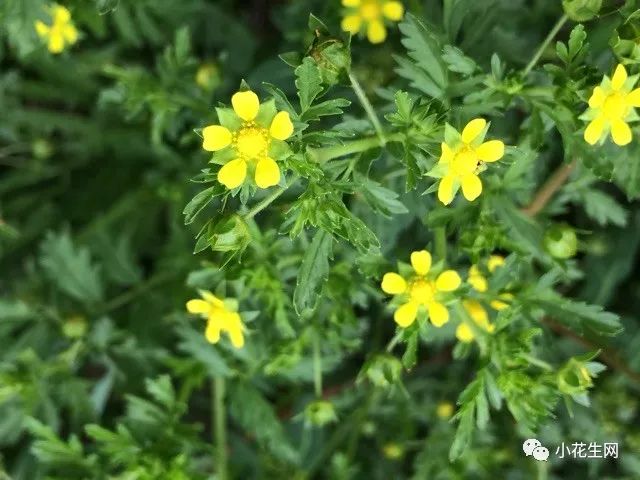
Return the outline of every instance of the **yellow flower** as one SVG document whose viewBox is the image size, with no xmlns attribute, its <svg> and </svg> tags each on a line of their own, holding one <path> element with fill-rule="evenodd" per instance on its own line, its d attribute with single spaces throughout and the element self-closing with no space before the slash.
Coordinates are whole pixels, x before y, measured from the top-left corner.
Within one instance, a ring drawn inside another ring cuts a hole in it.
<svg viewBox="0 0 640 480">
<path fill-rule="evenodd" d="M 383 0 L 342 0 L 342 5 L 346 7 L 345 14 L 341 24 L 342 30 L 350 33 L 354 35 L 364 30 L 370 42 L 374 44 L 378 44 L 385 41 L 387 34 L 385 23 L 385 19 L 395 22 L 400 21 L 404 14 L 404 8 L 401 2 L 397 1 Z"/>
<path fill-rule="evenodd" d="M 207 320 L 207 326 L 205 332 L 206 339 L 211 343 L 216 343 L 220 340 L 220 335 L 222 331 L 226 332 L 235 348 L 242 348 L 244 344 L 244 337 L 243 333 L 244 327 L 240 315 L 234 310 L 229 308 L 229 301 L 225 302 L 208 291 L 200 291 L 201 299 L 193 299 L 188 301 L 186 305 L 187 311 L 192 314 L 198 314 Z"/>
<path fill-rule="evenodd" d="M 389 295 L 400 296 L 402 303 L 395 312 L 394 319 L 398 325 L 404 328 L 408 327 L 415 321 L 420 307 L 424 307 L 428 313 L 429 319 L 434 326 L 440 327 L 449 321 L 449 312 L 442 302 L 442 294 L 456 290 L 462 281 L 455 270 L 447 270 L 441 273 L 436 277 L 430 274 L 432 259 L 429 251 L 414 251 L 411 255 L 411 264 L 415 273 L 407 280 L 397 273 L 391 272 L 384 275 L 381 286 L 382 290 Z"/>
<path fill-rule="evenodd" d="M 467 282 L 471 285 L 474 290 L 480 293 L 485 293 L 489 288 L 489 284 L 488 280 L 477 265 L 472 265 L 469 270 Z M 490 302 L 491 307 L 496 310 L 502 310 L 508 307 L 509 303 L 514 297 L 511 293 L 501 293 L 498 297 Z M 497 255 L 491 255 L 486 262 L 486 268 L 489 273 L 493 273 L 498 268 L 504 265 L 505 261 L 504 257 Z M 466 332 L 463 328 L 463 333 Z"/>
<path fill-rule="evenodd" d="M 35 22 L 35 29 L 40 38 L 47 41 L 48 50 L 52 53 L 57 54 L 61 53 L 64 49 L 66 45 L 72 45 L 78 40 L 78 32 L 71 20 L 71 16 L 68 8 L 54 4 L 47 8 L 52 21 L 50 26 L 39 20 Z"/>
<path fill-rule="evenodd" d="M 617 145 L 622 146 L 629 144 L 633 138 L 628 122 L 639 119 L 634 107 L 640 107 L 640 88 L 632 89 L 637 81 L 638 75 L 629 77 L 624 66 L 619 63 L 611 79 L 605 75 L 600 85 L 595 87 L 588 102 L 589 108 L 580 118 L 589 121 L 584 133 L 584 140 L 592 146 L 600 141 L 604 141 L 610 131 L 613 140 Z"/>
<path fill-rule="evenodd" d="M 495 326 L 490 323 L 488 314 L 480 302 L 473 300 L 465 300 L 463 303 L 463 307 L 471 319 L 477 327 L 482 329 L 491 334 L 495 330 Z M 470 343 L 476 336 L 472 327 L 463 321 L 458 326 L 456 330 L 456 336 L 462 343 Z"/>
<path fill-rule="evenodd" d="M 404 450 L 402 446 L 393 442 L 391 442 L 384 445 L 382 449 L 385 457 L 391 460 L 397 460 L 401 458 L 404 454 Z"/>
<path fill-rule="evenodd" d="M 219 171 L 217 177 L 218 181 L 229 189 L 237 188 L 244 183 L 249 168 L 253 169 L 255 184 L 261 188 L 267 188 L 278 184 L 280 180 L 280 168 L 270 154 L 278 142 L 282 143 L 293 134 L 294 128 L 288 112 L 276 112 L 272 102 L 261 105 L 258 97 L 253 91 L 242 91 L 232 95 L 233 117 L 226 125 L 211 125 L 203 128 L 203 150 L 217 152 L 227 149 L 230 154 L 229 159 Z"/>
<path fill-rule="evenodd" d="M 504 154 L 504 142 L 497 140 L 483 142 L 486 132 L 487 122 L 480 117 L 469 122 L 464 128 L 461 134 L 454 129 L 449 127 L 445 130 L 445 141 L 441 145 L 441 155 L 437 168 L 443 173 L 438 190 L 438 199 L 447 206 L 452 201 L 459 186 L 461 186 L 464 197 L 469 201 L 475 200 L 482 193 L 482 184 L 478 175 L 482 169 L 483 163 L 489 163 L 494 162 L 502 158 Z"/>
<path fill-rule="evenodd" d="M 452 403 L 448 402 L 442 402 L 437 405 L 436 411 L 436 415 L 440 418 L 445 420 L 449 418 L 453 415 L 454 409 L 454 407 Z"/>
</svg>

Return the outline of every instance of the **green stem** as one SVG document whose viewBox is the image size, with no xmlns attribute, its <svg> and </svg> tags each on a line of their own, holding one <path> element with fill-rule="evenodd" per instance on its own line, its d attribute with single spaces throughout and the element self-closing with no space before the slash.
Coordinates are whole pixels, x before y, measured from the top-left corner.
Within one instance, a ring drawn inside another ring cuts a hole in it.
<svg viewBox="0 0 640 480">
<path fill-rule="evenodd" d="M 349 77 L 353 89 L 355 93 L 366 112 L 375 129 L 382 146 L 386 145 L 386 140 L 383 128 L 379 119 L 372 105 L 354 74 L 350 72 Z"/>
<path fill-rule="evenodd" d="M 217 478 L 220 480 L 229 480 L 228 471 L 227 446 L 226 435 L 225 400 L 225 379 L 221 376 L 215 376 L 212 383 L 213 395 L 213 408 L 214 438 L 215 454 L 217 461 Z"/>
<path fill-rule="evenodd" d="M 320 344 L 320 340 L 318 332 L 314 332 L 313 345 L 313 358 L 314 380 L 314 388 L 316 397 L 321 398 L 322 396 L 322 362 Z"/>
<path fill-rule="evenodd" d="M 434 242 L 435 254 L 438 259 L 445 260 L 446 264 L 447 248 L 446 232 L 444 227 L 437 227 L 434 231 Z"/>
<path fill-rule="evenodd" d="M 321 148 L 313 149 L 308 149 L 308 152 L 315 161 L 319 163 L 323 163 L 333 159 L 357 153 L 361 153 L 374 148 L 383 147 L 384 145 L 378 136 L 374 136 L 346 142 L 344 144 Z M 403 137 L 401 133 L 390 134 L 386 139 L 387 142 L 392 141 L 400 141 Z"/>
<path fill-rule="evenodd" d="M 542 43 L 535 53 L 530 62 L 528 63 L 523 72 L 523 76 L 527 76 L 540 59 L 546 49 L 559 31 L 564 25 L 567 22 L 568 18 L 565 13 L 558 21 L 554 26 Z"/>
<path fill-rule="evenodd" d="M 250 210 L 245 214 L 244 213 L 244 218 L 248 220 L 252 218 L 268 206 L 285 192 L 289 186 L 289 185 L 283 187 L 279 187 L 273 191 L 270 195 L 257 204 Z M 294 179 L 291 183 L 293 183 Z"/>
<path fill-rule="evenodd" d="M 183 272 L 172 271 L 174 272 L 165 272 L 154 275 L 144 282 L 139 284 L 136 288 L 131 289 L 107 301 L 102 308 L 98 309 L 98 314 L 104 314 L 116 309 L 121 308 L 149 290 L 158 286 L 175 278 Z"/>
</svg>

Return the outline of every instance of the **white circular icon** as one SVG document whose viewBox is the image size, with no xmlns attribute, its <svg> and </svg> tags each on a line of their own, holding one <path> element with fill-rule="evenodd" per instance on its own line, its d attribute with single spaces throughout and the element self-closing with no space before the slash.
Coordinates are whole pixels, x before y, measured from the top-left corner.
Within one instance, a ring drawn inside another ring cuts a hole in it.
<svg viewBox="0 0 640 480">
<path fill-rule="evenodd" d="M 541 446 L 537 446 L 539 447 L 534 448 L 533 453 L 532 452 L 534 458 L 539 461 L 547 461 L 547 460 L 549 456 L 549 450 L 545 447 Z"/>
<path fill-rule="evenodd" d="M 534 438 L 530 438 L 532 439 L 528 439 L 524 442 L 522 447 L 524 452 L 526 456 L 530 456 L 533 452 L 536 447 L 541 447 L 541 442 Z"/>
</svg>

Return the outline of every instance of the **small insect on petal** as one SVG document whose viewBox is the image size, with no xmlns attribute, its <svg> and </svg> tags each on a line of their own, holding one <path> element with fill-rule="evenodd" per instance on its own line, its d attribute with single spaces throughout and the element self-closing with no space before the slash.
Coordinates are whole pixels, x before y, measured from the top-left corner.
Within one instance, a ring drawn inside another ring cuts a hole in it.
<svg viewBox="0 0 640 480">
<path fill-rule="evenodd" d="M 236 188 L 242 184 L 246 177 L 247 165 L 244 159 L 235 159 L 224 165 L 219 171 L 217 177 L 218 181 L 230 190 Z"/>
<path fill-rule="evenodd" d="M 232 96 L 232 105 L 235 112 L 240 118 L 246 121 L 251 121 L 255 119 L 258 113 L 260 105 L 258 96 L 253 91 L 244 91 L 242 92 L 238 92 Z"/>
<path fill-rule="evenodd" d="M 432 260 L 431 254 L 425 250 L 418 251 L 412 252 L 410 259 L 411 260 L 411 264 L 417 274 L 423 276 L 427 274 L 431 268 Z"/>
<path fill-rule="evenodd" d="M 386 293 L 392 295 L 396 295 L 401 294 L 405 292 L 407 288 L 407 284 L 403 277 L 396 273 L 391 272 L 385 274 L 382 281 L 381 286 L 382 290 Z"/>
<path fill-rule="evenodd" d="M 462 141 L 467 144 L 472 143 L 481 133 L 484 129 L 486 125 L 486 121 L 480 117 L 469 122 L 464 128 L 462 134 Z"/>
<path fill-rule="evenodd" d="M 397 309 L 394 314 L 394 319 L 397 324 L 401 327 L 405 328 L 411 325 L 415 320 L 417 316 L 418 305 L 413 302 L 408 302 Z"/>
</svg>

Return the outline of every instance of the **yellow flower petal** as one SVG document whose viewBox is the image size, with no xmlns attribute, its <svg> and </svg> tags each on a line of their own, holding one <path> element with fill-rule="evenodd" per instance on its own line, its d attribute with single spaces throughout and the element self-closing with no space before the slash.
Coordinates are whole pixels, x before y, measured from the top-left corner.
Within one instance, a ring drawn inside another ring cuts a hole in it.
<svg viewBox="0 0 640 480">
<path fill-rule="evenodd" d="M 292 134 L 294 130 L 294 127 L 291 121 L 290 116 L 288 112 L 283 111 L 276 114 L 271 124 L 270 131 L 271 136 L 276 139 L 284 141 L 288 139 Z"/>
<path fill-rule="evenodd" d="M 203 149 L 207 151 L 218 151 L 230 145 L 232 141 L 232 133 L 227 128 L 217 125 L 212 125 L 204 128 L 202 132 L 203 136 Z"/>
<path fill-rule="evenodd" d="M 436 290 L 443 292 L 450 292 L 455 290 L 461 285 L 461 281 L 460 277 L 456 271 L 452 270 L 448 270 L 443 272 L 437 277 L 436 282 Z"/>
<path fill-rule="evenodd" d="M 403 277 L 396 273 L 391 272 L 385 274 L 382 281 L 381 286 L 382 290 L 386 293 L 392 295 L 396 295 L 401 294 L 405 292 L 407 288 L 407 284 Z"/>
<path fill-rule="evenodd" d="M 441 145 L 441 156 L 439 160 L 440 162 L 444 164 L 449 163 L 453 160 L 454 156 L 454 152 L 453 151 L 446 143 L 442 142 Z"/>
<path fill-rule="evenodd" d="M 503 142 L 498 140 L 492 140 L 482 144 L 476 149 L 476 153 L 479 159 L 485 162 L 492 162 L 496 161 L 500 159 L 504 156 L 504 149 L 505 147 Z"/>
<path fill-rule="evenodd" d="M 487 329 L 489 325 L 489 319 L 488 314 L 482 305 L 478 301 L 472 300 L 463 300 L 463 306 L 466 311 L 475 323 L 482 328 Z"/>
<path fill-rule="evenodd" d="M 208 314 L 211 309 L 211 305 L 207 301 L 200 299 L 192 299 L 187 302 L 186 307 L 187 311 L 192 314 Z"/>
<path fill-rule="evenodd" d="M 486 121 L 480 117 L 469 122 L 464 128 L 462 134 L 462 141 L 467 144 L 473 142 L 481 133 L 484 129 L 486 125 Z"/>
<path fill-rule="evenodd" d="M 43 22 L 38 20 L 34 23 L 37 34 L 42 38 L 45 38 L 48 34 L 50 30 L 50 27 Z"/>
<path fill-rule="evenodd" d="M 446 307 L 440 303 L 436 302 L 431 302 L 428 307 L 429 317 L 431 322 L 434 326 L 439 328 L 445 324 L 449 321 L 449 313 Z"/>
<path fill-rule="evenodd" d="M 256 185 L 261 188 L 268 188 L 277 184 L 280 180 L 280 170 L 277 164 L 273 159 L 267 157 L 258 161 L 257 166 L 256 164 L 255 179 Z"/>
<path fill-rule="evenodd" d="M 611 85 L 612 89 L 617 91 L 621 89 L 627 79 L 627 73 L 625 68 L 621 63 L 617 66 L 611 81 Z"/>
<path fill-rule="evenodd" d="M 378 44 L 384 42 L 386 38 L 387 34 L 386 29 L 382 21 L 378 20 L 374 20 L 369 22 L 367 29 L 367 36 L 370 42 L 374 44 Z"/>
<path fill-rule="evenodd" d="M 342 0 L 342 5 L 346 7 L 355 7 L 360 6 L 361 2 L 361 0 Z"/>
<path fill-rule="evenodd" d="M 242 348 L 244 344 L 243 325 L 240 316 L 237 312 L 230 312 L 225 317 L 225 328 L 230 338 L 232 345 L 236 348 Z"/>
<path fill-rule="evenodd" d="M 247 165 L 244 159 L 235 159 L 224 165 L 219 171 L 217 177 L 218 181 L 230 190 L 236 188 L 242 184 L 246 177 Z"/>
<path fill-rule="evenodd" d="M 386 1 L 383 5 L 383 15 L 390 20 L 395 21 L 400 21 L 404 14 L 404 8 L 401 2 L 397 1 Z"/>
<path fill-rule="evenodd" d="M 260 105 L 258 96 L 253 91 L 244 91 L 242 92 L 238 92 L 232 96 L 232 105 L 235 112 L 240 118 L 246 121 L 251 121 L 255 119 L 258 113 Z"/>
<path fill-rule="evenodd" d="M 70 44 L 72 44 L 76 42 L 78 38 L 78 33 L 76 29 L 73 25 L 69 24 L 70 25 L 65 25 L 62 30 L 62 33 L 66 41 Z"/>
<path fill-rule="evenodd" d="M 343 31 L 351 33 L 353 36 L 359 32 L 362 25 L 362 18 L 358 15 L 348 15 L 343 18 L 341 24 L 341 28 Z"/>
<path fill-rule="evenodd" d="M 411 325 L 415 320 L 417 316 L 418 304 L 414 302 L 408 302 L 397 309 L 394 314 L 394 319 L 397 324 L 401 327 L 405 328 Z"/>
<path fill-rule="evenodd" d="M 478 157 L 475 151 L 469 150 L 468 150 L 457 153 L 452 161 L 451 168 L 456 175 L 461 176 L 467 175 L 475 172 L 477 168 L 478 164 Z"/>
<path fill-rule="evenodd" d="M 430 252 L 424 250 L 412 252 L 410 258 L 412 266 L 417 274 L 422 276 L 426 275 L 429 271 L 431 267 L 432 262 L 432 258 Z"/>
<path fill-rule="evenodd" d="M 441 179 L 439 184 L 438 191 L 438 198 L 444 205 L 448 205 L 452 202 L 454 195 L 454 190 L 453 186 L 454 182 L 454 176 L 448 175 Z"/>
<path fill-rule="evenodd" d="M 212 293 L 209 291 L 204 290 L 200 290 L 199 292 L 203 299 L 211 305 L 211 306 L 219 308 L 223 308 L 224 306 L 224 302 Z"/>
<path fill-rule="evenodd" d="M 498 296 L 498 299 L 494 300 L 490 302 L 490 306 L 494 309 L 498 311 L 504 310 L 510 306 L 510 304 L 503 301 L 503 300 L 510 301 L 514 298 L 513 294 L 505 293 Z"/>
<path fill-rule="evenodd" d="M 207 341 L 214 344 L 218 342 L 220 338 L 221 327 L 220 322 L 213 318 L 209 318 L 206 328 L 205 333 L 205 337 Z"/>
<path fill-rule="evenodd" d="M 503 257 L 499 255 L 491 255 L 488 260 L 487 265 L 488 270 L 492 273 L 498 268 L 503 265 L 504 265 L 505 261 L 504 257 Z"/>
<path fill-rule="evenodd" d="M 611 132 L 613 140 L 617 145 L 622 146 L 626 145 L 630 143 L 632 139 L 632 133 L 630 128 L 627 123 L 620 119 L 612 119 L 611 122 Z"/>
<path fill-rule="evenodd" d="M 458 340 L 464 343 L 468 343 L 472 342 L 475 336 L 472 329 L 465 323 L 460 323 L 456 329 L 455 335 Z"/>
<path fill-rule="evenodd" d="M 476 175 L 472 173 L 462 177 L 461 182 L 462 189 L 464 197 L 469 201 L 473 201 L 481 195 L 482 189 L 482 184 L 480 178 Z"/>
<path fill-rule="evenodd" d="M 640 107 L 640 88 L 636 88 L 628 94 L 626 95 L 625 99 L 625 103 L 628 105 L 635 107 Z"/>
<path fill-rule="evenodd" d="M 594 89 L 592 94 L 588 101 L 589 107 L 592 108 L 598 108 L 602 106 L 604 102 L 606 97 L 603 90 L 600 86 L 596 86 Z"/>
<path fill-rule="evenodd" d="M 472 265 L 469 271 L 468 283 L 477 291 L 481 293 L 487 291 L 488 287 L 488 283 L 486 279 L 480 272 L 476 265 Z"/>
<path fill-rule="evenodd" d="M 61 53 L 64 49 L 64 38 L 61 32 L 56 31 L 54 32 L 50 32 L 49 37 L 48 46 L 48 50 L 52 53 L 56 54 Z"/>
<path fill-rule="evenodd" d="M 589 123 L 586 128 L 584 133 L 584 137 L 585 141 L 591 145 L 595 144 L 599 141 L 602 136 L 604 128 L 605 122 L 605 118 L 602 116 L 598 116 Z"/>
<path fill-rule="evenodd" d="M 70 12 L 67 8 L 60 5 L 54 5 L 51 10 L 52 12 L 53 22 L 56 24 L 64 24 L 69 22 L 71 18 Z"/>
</svg>

